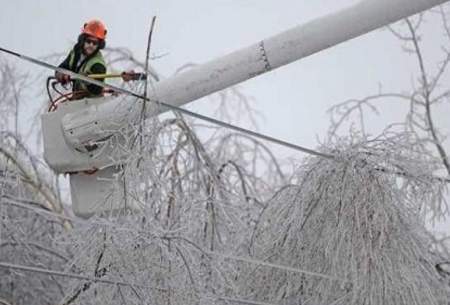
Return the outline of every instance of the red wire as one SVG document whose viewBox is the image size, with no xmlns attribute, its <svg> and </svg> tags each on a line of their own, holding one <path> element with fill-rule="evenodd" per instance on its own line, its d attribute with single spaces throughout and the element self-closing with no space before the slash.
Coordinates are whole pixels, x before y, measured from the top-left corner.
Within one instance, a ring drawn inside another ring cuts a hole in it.
<svg viewBox="0 0 450 305">
<path fill-rule="evenodd" d="M 57 108 L 57 103 L 58 105 L 60 101 L 65 99 L 68 100 L 69 100 L 71 95 L 73 95 L 73 92 L 72 92 L 62 95 L 56 99 L 57 100 L 52 101 L 51 105 L 49 107 L 48 112 L 52 112 L 56 110 Z M 63 103 L 62 101 L 61 103 Z"/>
</svg>

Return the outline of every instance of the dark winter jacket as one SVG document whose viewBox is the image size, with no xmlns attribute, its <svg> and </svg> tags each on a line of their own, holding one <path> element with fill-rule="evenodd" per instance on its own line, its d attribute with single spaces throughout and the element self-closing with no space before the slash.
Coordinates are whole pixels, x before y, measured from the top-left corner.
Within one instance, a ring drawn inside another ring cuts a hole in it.
<svg viewBox="0 0 450 305">
<path fill-rule="evenodd" d="M 82 54 L 81 44 L 77 43 L 66 58 L 59 66 L 60 67 L 78 73 L 85 75 L 94 74 L 103 74 L 107 71 L 105 62 L 102 55 L 100 51 L 98 50 L 89 56 L 80 61 Z M 87 97 L 97 97 L 102 95 L 102 87 L 91 84 L 78 80 L 74 80 L 73 87 L 73 92 L 84 91 L 87 93 Z M 104 81 L 104 79 L 96 79 L 100 81 Z"/>
</svg>

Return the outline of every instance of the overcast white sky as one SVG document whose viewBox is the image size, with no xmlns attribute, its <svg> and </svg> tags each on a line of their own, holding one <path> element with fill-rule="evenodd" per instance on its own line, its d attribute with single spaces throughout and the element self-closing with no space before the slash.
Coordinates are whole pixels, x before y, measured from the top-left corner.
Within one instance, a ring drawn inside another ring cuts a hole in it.
<svg viewBox="0 0 450 305">
<path fill-rule="evenodd" d="M 144 58 L 148 30 L 152 16 L 157 15 L 157 23 L 153 38 L 152 55 L 169 54 L 151 63 L 162 75 L 169 76 L 180 66 L 188 62 L 201 63 L 248 45 L 289 28 L 355 3 L 358 0 L 194 0 L 190 1 L 158 0 L 130 0 L 126 1 L 94 0 L 61 1 L 57 0 L 17 0 L 12 1 L 2 1 L 0 13 L 0 46 L 31 56 L 42 56 L 50 53 L 67 51 L 75 40 L 83 23 L 88 19 L 97 18 L 103 19 L 108 28 L 107 43 L 111 46 L 125 46 L 132 50 L 138 58 Z M 265 121 L 260 124 L 260 131 L 308 147 L 315 147 L 317 137 L 324 139 L 329 120 L 326 111 L 332 105 L 350 98 L 360 98 L 377 92 L 381 83 L 383 91 L 410 91 L 417 69 L 414 58 L 402 52 L 401 45 L 386 29 L 376 31 L 241 84 L 242 91 L 256 99 L 252 106 L 265 115 Z M 426 61 L 437 63 L 440 39 L 438 16 L 429 16 L 426 20 Z M 381 128 L 385 123 L 394 119 L 400 120 L 407 108 L 398 102 L 393 102 L 381 116 L 373 120 L 373 124 Z M 444 131 L 450 131 L 447 109 L 436 114 Z M 195 105 L 195 111 L 202 112 L 202 100 Z M 32 71 L 39 68 L 27 63 L 23 67 Z M 280 149 L 280 153 L 298 155 L 298 153 Z"/>
</svg>

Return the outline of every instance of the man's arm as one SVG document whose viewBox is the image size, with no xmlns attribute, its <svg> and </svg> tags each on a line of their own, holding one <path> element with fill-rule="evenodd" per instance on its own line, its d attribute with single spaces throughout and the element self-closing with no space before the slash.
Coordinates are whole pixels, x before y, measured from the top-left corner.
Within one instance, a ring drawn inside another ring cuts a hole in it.
<svg viewBox="0 0 450 305">
<path fill-rule="evenodd" d="M 63 68 L 69 70 L 70 70 L 70 53 L 65 59 L 64 61 L 60 63 L 58 67 Z"/>
<path fill-rule="evenodd" d="M 59 72 L 55 71 L 55 76 L 56 78 L 60 83 L 65 84 L 70 81 L 70 76 Z M 58 67 L 70 70 L 70 53 L 62 63 L 60 63 Z"/>
</svg>

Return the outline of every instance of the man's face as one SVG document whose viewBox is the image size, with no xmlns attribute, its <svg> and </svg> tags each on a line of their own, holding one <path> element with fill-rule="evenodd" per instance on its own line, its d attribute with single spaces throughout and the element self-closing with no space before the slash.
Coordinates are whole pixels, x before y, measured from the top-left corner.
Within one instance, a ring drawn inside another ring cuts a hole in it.
<svg viewBox="0 0 450 305">
<path fill-rule="evenodd" d="M 84 42 L 84 47 L 83 47 L 85 55 L 89 56 L 90 55 L 94 53 L 97 49 L 99 44 L 99 40 L 96 38 L 91 36 L 87 36 Z"/>
</svg>

